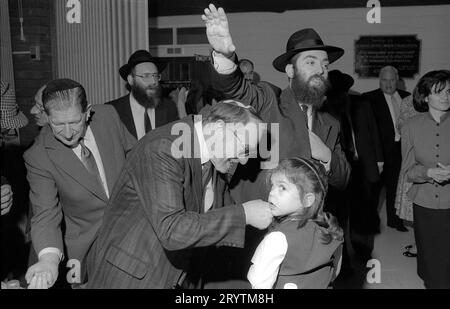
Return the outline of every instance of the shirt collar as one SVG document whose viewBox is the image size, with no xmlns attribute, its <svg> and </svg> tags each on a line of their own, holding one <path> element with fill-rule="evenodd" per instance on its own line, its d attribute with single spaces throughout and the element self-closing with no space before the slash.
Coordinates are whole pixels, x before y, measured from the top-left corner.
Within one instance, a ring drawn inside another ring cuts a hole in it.
<svg viewBox="0 0 450 309">
<path fill-rule="evenodd" d="M 200 154 L 201 164 L 203 164 L 209 161 L 211 157 L 210 156 L 206 142 L 203 133 L 202 121 L 195 121 L 194 124 L 194 128 L 196 132 L 198 139 L 200 150 Z"/>
<path fill-rule="evenodd" d="M 400 101 L 399 102 L 402 100 L 397 90 L 392 94 L 393 95 L 387 94 L 383 92 L 383 96 L 384 95 L 386 99 L 390 101 L 391 100 L 391 96 L 395 96 L 396 99 Z"/>
<path fill-rule="evenodd" d="M 441 124 L 448 120 L 450 116 L 450 111 L 448 111 L 443 115 L 441 116 L 440 123 Z M 436 122 L 430 112 L 430 111 L 425 112 L 427 113 L 428 118 L 434 122 Z"/>
</svg>

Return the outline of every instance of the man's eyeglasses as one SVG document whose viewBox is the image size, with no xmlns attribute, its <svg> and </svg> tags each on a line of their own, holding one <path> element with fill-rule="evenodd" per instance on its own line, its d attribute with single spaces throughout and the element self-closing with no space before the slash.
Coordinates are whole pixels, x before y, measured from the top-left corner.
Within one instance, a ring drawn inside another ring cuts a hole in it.
<svg viewBox="0 0 450 309">
<path fill-rule="evenodd" d="M 239 152 L 237 157 L 240 158 L 246 158 L 251 156 L 249 155 L 255 155 L 254 153 L 250 153 L 250 150 L 249 145 L 245 144 L 239 137 L 236 131 L 233 131 L 234 134 L 237 140 L 241 145 L 243 149 Z"/>
<path fill-rule="evenodd" d="M 161 74 L 157 73 L 145 73 L 141 75 L 135 74 L 133 75 L 139 77 L 146 81 L 155 80 L 160 81 L 161 79 Z"/>
<path fill-rule="evenodd" d="M 59 134 L 63 131 L 67 124 L 68 124 L 71 129 L 75 131 L 86 121 L 86 117 L 85 117 L 87 113 L 83 113 L 83 114 L 80 120 L 78 121 L 71 122 L 66 124 L 67 123 L 60 124 L 56 124 L 51 120 L 53 119 L 49 119 L 49 122 L 50 126 L 55 133 Z"/>
</svg>

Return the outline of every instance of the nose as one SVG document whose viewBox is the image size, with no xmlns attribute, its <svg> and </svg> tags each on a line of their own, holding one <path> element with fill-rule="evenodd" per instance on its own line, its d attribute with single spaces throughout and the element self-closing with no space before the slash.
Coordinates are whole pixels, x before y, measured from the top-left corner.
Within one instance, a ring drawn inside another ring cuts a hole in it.
<svg viewBox="0 0 450 309">
<path fill-rule="evenodd" d="M 68 140 L 70 140 L 71 139 L 73 135 L 73 131 L 69 125 L 65 125 L 67 126 L 64 126 L 64 128 L 61 133 L 62 133 L 63 137 L 64 137 Z"/>
<path fill-rule="evenodd" d="M 325 65 L 322 64 L 318 66 L 318 70 L 317 74 L 321 75 L 325 75 L 324 74 L 326 70 Z"/>
<path fill-rule="evenodd" d="M 270 203 L 273 199 L 275 195 L 275 193 L 273 189 L 272 189 L 269 194 L 268 200 Z"/>
</svg>

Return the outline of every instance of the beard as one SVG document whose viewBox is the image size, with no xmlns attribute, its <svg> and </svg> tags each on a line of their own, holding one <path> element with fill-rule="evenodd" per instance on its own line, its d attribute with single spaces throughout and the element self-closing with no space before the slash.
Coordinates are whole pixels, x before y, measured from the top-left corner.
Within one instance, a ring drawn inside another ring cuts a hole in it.
<svg viewBox="0 0 450 309">
<path fill-rule="evenodd" d="M 145 88 L 138 85 L 135 85 L 131 87 L 131 91 L 134 97 L 138 103 L 146 108 L 156 108 L 160 100 L 161 94 L 161 88 L 159 85 L 155 87 L 147 87 Z M 147 90 L 154 90 L 150 93 L 148 93 Z"/>
<path fill-rule="evenodd" d="M 329 87 L 329 81 L 322 76 L 318 75 L 314 75 L 310 77 L 305 81 L 303 77 L 296 70 L 295 76 L 290 82 L 290 86 L 292 90 L 297 101 L 304 104 L 311 105 L 316 109 L 320 109 L 322 107 L 325 97 L 325 95 Z"/>
</svg>

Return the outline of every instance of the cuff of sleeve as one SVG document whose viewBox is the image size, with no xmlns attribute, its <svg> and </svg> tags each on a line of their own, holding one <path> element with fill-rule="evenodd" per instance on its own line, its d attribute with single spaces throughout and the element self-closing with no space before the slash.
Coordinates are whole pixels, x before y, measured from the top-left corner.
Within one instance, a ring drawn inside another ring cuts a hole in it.
<svg viewBox="0 0 450 309">
<path fill-rule="evenodd" d="M 60 249 L 59 249 L 55 247 L 48 247 L 43 249 L 39 252 L 38 257 L 40 259 L 42 255 L 49 253 L 52 253 L 57 254 L 61 262 L 62 258 L 63 260 L 63 255 Z"/>
<path fill-rule="evenodd" d="M 331 164 L 331 159 L 327 162 L 322 162 L 321 160 L 321 162 L 325 168 L 325 169 L 327 173 L 330 172 L 331 166 L 330 168 Z"/>
<path fill-rule="evenodd" d="M 422 169 L 421 173 L 423 178 L 424 179 L 429 182 L 433 183 L 434 181 L 434 179 L 433 178 L 428 176 L 427 174 L 428 168 L 424 166 L 422 166 L 421 171 Z"/>
<path fill-rule="evenodd" d="M 232 59 L 228 58 L 222 54 L 218 53 L 213 50 L 212 53 L 213 62 L 214 66 L 215 69 L 218 73 L 227 75 L 233 73 L 237 68 L 236 63 L 232 60 L 236 57 L 234 55 Z"/>
</svg>

